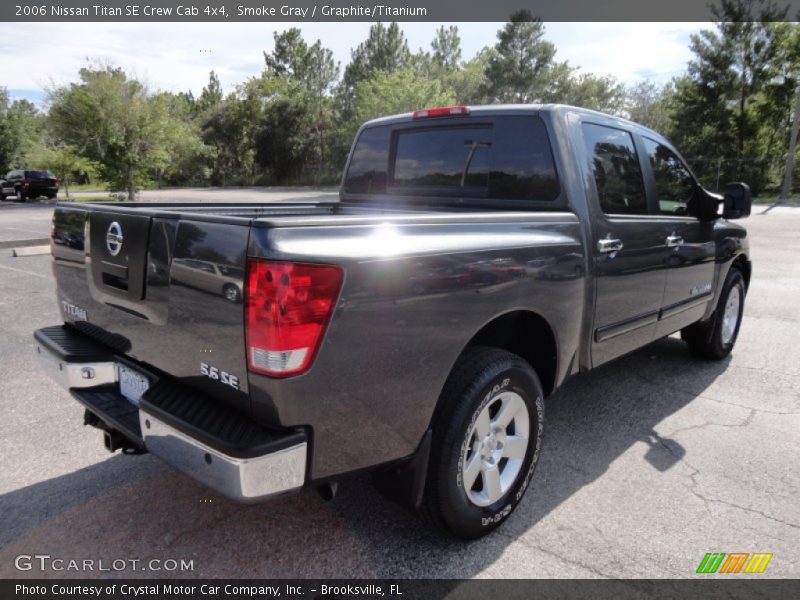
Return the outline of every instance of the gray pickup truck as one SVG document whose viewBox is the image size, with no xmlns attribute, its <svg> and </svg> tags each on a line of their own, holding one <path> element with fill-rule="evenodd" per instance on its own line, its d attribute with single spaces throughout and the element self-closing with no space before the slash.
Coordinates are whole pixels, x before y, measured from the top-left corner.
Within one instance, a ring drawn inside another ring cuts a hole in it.
<svg viewBox="0 0 800 600">
<path fill-rule="evenodd" d="M 464 538 L 480 537 L 506 519 L 530 485 L 541 446 L 545 399 L 567 379 L 679 330 L 690 351 L 708 360 L 726 357 L 736 340 L 751 272 L 746 231 L 729 221 L 750 214 L 750 189 L 743 183 L 730 184 L 722 196 L 705 191 L 673 146 L 658 133 L 626 120 L 566 105 L 438 107 L 368 122 L 360 128 L 346 164 L 338 202 L 243 205 L 175 204 L 57 204 L 52 229 L 53 265 L 63 323 L 35 332 L 36 350 L 43 363 L 85 409 L 85 423 L 103 430 L 106 448 L 131 454 L 150 452 L 228 497 L 247 502 L 312 487 L 331 498 L 342 477 L 371 470 L 379 486 L 444 530 Z"/>
</svg>

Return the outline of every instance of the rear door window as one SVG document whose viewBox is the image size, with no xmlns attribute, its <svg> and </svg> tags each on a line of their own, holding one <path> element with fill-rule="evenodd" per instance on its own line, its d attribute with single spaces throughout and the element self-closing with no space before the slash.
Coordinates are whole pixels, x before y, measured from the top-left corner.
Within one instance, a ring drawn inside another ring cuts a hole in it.
<svg viewBox="0 0 800 600">
<path fill-rule="evenodd" d="M 632 136 L 628 131 L 590 123 L 583 123 L 583 136 L 587 153 L 591 161 L 592 170 L 602 211 L 607 214 L 647 214 L 648 210 L 642 173 Z"/>
</svg>

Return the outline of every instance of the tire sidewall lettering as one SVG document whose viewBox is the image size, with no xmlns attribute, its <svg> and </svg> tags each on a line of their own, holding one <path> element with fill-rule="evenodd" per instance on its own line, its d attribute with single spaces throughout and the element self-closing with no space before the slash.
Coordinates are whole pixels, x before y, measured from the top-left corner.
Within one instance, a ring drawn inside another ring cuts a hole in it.
<svg viewBox="0 0 800 600">
<path fill-rule="evenodd" d="M 496 396 L 499 392 L 507 387 L 511 381 L 511 377 L 505 377 L 502 382 L 493 386 L 485 395 L 480 405 L 473 414 L 471 419 L 462 436 L 462 442 L 459 455 L 459 460 L 456 478 L 457 488 L 463 489 L 462 471 L 461 466 L 464 462 L 467 453 L 470 440 L 468 436 L 475 424 L 479 415 L 482 411 Z"/>
<path fill-rule="evenodd" d="M 517 489 L 507 498 L 506 503 L 493 513 L 480 516 L 480 523 L 482 527 L 487 527 L 497 525 L 507 517 L 521 499 L 530 483 L 537 463 L 541 446 L 543 433 L 544 402 L 543 397 L 538 394 L 533 403 L 536 414 L 536 422 L 534 446 L 528 467 L 521 478 L 514 484 Z M 456 472 L 456 486 L 463 494 L 468 507 L 472 510 L 487 513 L 487 508 L 476 507 L 466 500 L 466 492 L 464 488 L 462 467 L 470 447 L 470 434 L 479 416 L 486 406 L 495 400 L 499 393 L 505 390 L 510 386 L 518 389 L 526 399 L 530 397 L 527 386 L 512 383 L 513 375 L 501 375 L 502 379 L 490 387 L 474 411 L 468 425 L 463 431 Z"/>
</svg>

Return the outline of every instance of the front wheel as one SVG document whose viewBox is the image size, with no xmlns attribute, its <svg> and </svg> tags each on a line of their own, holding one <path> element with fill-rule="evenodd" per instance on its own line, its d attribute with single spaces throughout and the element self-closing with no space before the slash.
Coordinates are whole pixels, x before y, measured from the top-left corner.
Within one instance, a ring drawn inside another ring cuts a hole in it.
<svg viewBox="0 0 800 600">
<path fill-rule="evenodd" d="M 739 269 L 732 267 L 729 271 L 722 289 L 717 306 L 710 320 L 705 323 L 696 323 L 682 330 L 681 335 L 682 339 L 688 343 L 691 351 L 698 356 L 713 360 L 720 360 L 730 354 L 737 339 L 742 319 L 746 289 L 743 276 Z"/>
<path fill-rule="evenodd" d="M 544 413 L 543 390 L 536 374 L 529 364 L 517 355 L 495 348 L 473 347 L 466 350 L 449 376 L 440 401 L 440 409 L 434 423 L 431 456 L 422 510 L 424 516 L 436 526 L 461 538 L 474 539 L 489 533 L 508 517 L 520 501 L 530 482 L 538 457 L 542 437 Z"/>
</svg>

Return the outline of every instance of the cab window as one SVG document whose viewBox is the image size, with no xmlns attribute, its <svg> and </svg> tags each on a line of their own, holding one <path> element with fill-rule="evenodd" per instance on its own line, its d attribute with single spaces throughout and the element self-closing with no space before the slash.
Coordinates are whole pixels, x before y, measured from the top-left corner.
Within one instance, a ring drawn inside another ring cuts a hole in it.
<svg viewBox="0 0 800 600">
<path fill-rule="evenodd" d="M 642 173 L 632 136 L 629 132 L 615 128 L 588 123 L 583 123 L 583 138 L 590 161 L 601 209 L 605 214 L 647 214 L 648 210 Z"/>
<path fill-rule="evenodd" d="M 644 138 L 644 145 L 653 170 L 658 201 L 659 212 L 662 214 L 685 215 L 689 213 L 689 204 L 696 191 L 696 184 L 691 174 L 679 158 L 667 147 L 648 138 Z"/>
</svg>

